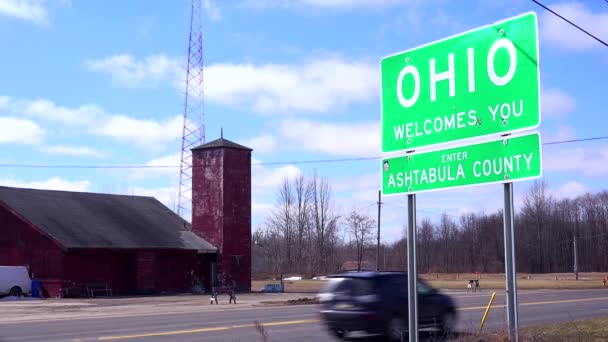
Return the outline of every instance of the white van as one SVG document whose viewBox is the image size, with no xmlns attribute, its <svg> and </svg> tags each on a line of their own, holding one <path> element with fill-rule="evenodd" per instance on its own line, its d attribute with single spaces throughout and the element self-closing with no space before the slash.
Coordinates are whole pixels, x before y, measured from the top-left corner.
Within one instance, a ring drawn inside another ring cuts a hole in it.
<svg viewBox="0 0 608 342">
<path fill-rule="evenodd" d="M 31 294 L 31 280 L 27 268 L 24 266 L 0 266 L 0 296 L 6 296 L 6 295 L 19 297 L 25 294 Z"/>
</svg>

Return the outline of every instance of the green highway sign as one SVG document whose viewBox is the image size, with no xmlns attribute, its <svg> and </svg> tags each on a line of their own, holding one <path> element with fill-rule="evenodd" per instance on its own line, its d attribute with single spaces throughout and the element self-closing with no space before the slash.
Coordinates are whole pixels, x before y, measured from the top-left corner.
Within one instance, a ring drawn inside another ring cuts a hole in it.
<svg viewBox="0 0 608 342">
<path fill-rule="evenodd" d="M 387 158 L 382 161 L 382 190 L 385 195 L 406 193 L 410 194 L 459 187 L 493 183 L 503 183 L 538 178 L 542 176 L 542 155 L 540 137 L 539 133 L 535 132 L 527 135 L 515 137 L 505 137 L 504 139 L 435 151 L 415 154 L 392 158 Z"/>
<path fill-rule="evenodd" d="M 381 74 L 382 94 L 381 98 L 382 148 L 383 153 L 409 150 L 420 147 L 467 139 L 535 128 L 540 124 L 540 88 L 538 58 L 538 38 L 536 13 L 528 13 L 519 16 L 403 52 L 383 58 L 381 62 Z"/>
</svg>

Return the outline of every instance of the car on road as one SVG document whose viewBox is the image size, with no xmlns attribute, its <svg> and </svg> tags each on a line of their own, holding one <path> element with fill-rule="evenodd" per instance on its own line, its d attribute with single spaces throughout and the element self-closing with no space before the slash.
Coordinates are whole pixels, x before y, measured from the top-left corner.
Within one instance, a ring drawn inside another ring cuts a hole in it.
<svg viewBox="0 0 608 342">
<path fill-rule="evenodd" d="M 407 274 L 403 272 L 348 272 L 328 277 L 328 282 L 318 295 L 321 308 L 320 313 L 322 320 L 332 335 L 343 340 L 350 331 L 363 331 L 373 334 L 381 334 L 393 341 L 400 341 L 402 336 L 407 340 L 408 320 L 408 303 Z M 444 334 L 451 334 L 454 330 L 457 319 L 456 308 L 452 299 L 448 296 L 431 287 L 427 282 L 418 277 L 417 284 L 419 329 L 430 328 L 437 330 Z"/>
</svg>

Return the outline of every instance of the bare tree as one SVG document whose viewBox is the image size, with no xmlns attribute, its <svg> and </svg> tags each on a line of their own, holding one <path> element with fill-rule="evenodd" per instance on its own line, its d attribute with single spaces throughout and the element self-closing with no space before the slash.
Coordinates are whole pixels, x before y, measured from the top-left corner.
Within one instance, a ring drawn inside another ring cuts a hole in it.
<svg viewBox="0 0 608 342">
<path fill-rule="evenodd" d="M 309 181 L 312 196 L 311 213 L 312 218 L 311 223 L 313 230 L 315 245 L 315 259 L 314 261 L 315 269 L 321 272 L 326 272 L 331 271 L 332 266 L 331 259 L 335 259 L 335 253 L 338 242 L 338 221 L 340 216 L 335 207 L 333 202 L 330 183 L 324 179 L 320 179 L 315 173 Z"/>
<path fill-rule="evenodd" d="M 292 260 L 294 229 L 293 206 L 294 201 L 292 189 L 288 179 L 285 178 L 282 183 L 278 193 L 277 203 L 274 211 L 269 220 L 268 224 L 269 228 L 282 237 L 285 254 L 285 270 L 291 272 L 293 267 Z"/>
<path fill-rule="evenodd" d="M 309 179 L 302 175 L 292 180 L 284 179 L 278 191 L 276 205 L 264 225 L 264 238 L 273 240 L 277 244 L 274 248 L 281 253 L 279 266 L 283 272 L 295 272 L 303 274 L 325 273 L 335 271 L 335 266 L 337 259 L 336 247 L 339 243 L 337 224 L 339 214 L 335 208 L 332 198 L 330 182 L 315 176 Z"/>
<path fill-rule="evenodd" d="M 552 202 L 551 198 L 548 194 L 546 181 L 535 181 L 524 199 L 524 206 L 522 211 L 525 219 L 527 218 L 527 222 L 535 227 L 536 236 L 536 240 L 534 243 L 537 247 L 537 252 L 534 256 L 535 262 L 537 266 L 533 271 L 540 272 L 547 272 L 545 260 L 546 258 L 546 252 L 544 236 L 545 226 Z"/>
<path fill-rule="evenodd" d="M 357 270 L 360 271 L 365 247 L 369 242 L 372 237 L 372 233 L 375 225 L 375 221 L 366 215 L 359 214 L 354 208 L 346 218 L 345 222 L 348 231 L 355 244 L 357 263 Z"/>
<path fill-rule="evenodd" d="M 372 252 L 371 243 L 376 224 L 369 216 L 352 209 L 344 219 L 336 209 L 329 182 L 315 175 L 309 178 L 301 177 L 289 182 L 285 180 L 279 190 L 275 209 L 253 237 L 260 243 L 254 252 L 256 270 L 276 273 L 289 270 L 303 274 L 325 274 L 337 271 L 344 261 L 356 259 L 359 271 L 368 252 Z M 574 263 L 574 237 L 576 241 L 578 271 L 583 272 L 608 272 L 608 191 L 583 195 L 576 198 L 556 200 L 550 197 L 546 183 L 537 181 L 530 188 L 524 199 L 522 209 L 515 217 L 515 224 L 517 267 L 519 272 L 572 272 Z M 446 214 L 441 217 L 423 218 L 418 233 L 418 263 L 420 272 L 504 272 L 504 243 L 502 211 L 490 213 L 467 214 L 456 220 Z M 382 245 L 381 253 L 388 269 L 406 269 L 406 238 L 404 234 L 398 241 Z M 339 229 L 341 225 L 345 228 L 343 236 Z"/>
<path fill-rule="evenodd" d="M 303 174 L 301 175 L 295 179 L 293 184 L 294 190 L 294 195 L 293 214 L 295 233 L 295 239 L 294 243 L 295 255 L 296 260 L 306 265 L 310 264 L 309 260 L 310 254 L 305 252 L 309 250 L 308 245 L 309 240 L 308 238 L 309 216 L 311 197 L 311 189 Z"/>
</svg>

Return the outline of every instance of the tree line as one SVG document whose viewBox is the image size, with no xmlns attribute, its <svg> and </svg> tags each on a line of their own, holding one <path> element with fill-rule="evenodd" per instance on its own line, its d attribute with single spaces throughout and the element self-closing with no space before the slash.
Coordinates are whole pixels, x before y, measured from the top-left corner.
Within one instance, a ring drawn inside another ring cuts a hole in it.
<svg viewBox="0 0 608 342">
<path fill-rule="evenodd" d="M 403 235 L 397 241 L 379 246 L 379 260 L 376 260 L 376 221 L 367 213 L 354 209 L 342 213 L 337 208 L 329 181 L 315 174 L 311 178 L 302 175 L 292 181 L 284 180 L 278 192 L 276 205 L 264 223 L 257 228 L 253 235 L 253 277 L 277 277 L 283 274 L 297 274 L 312 276 L 337 272 L 344 269 L 376 269 L 376 261 L 381 270 L 406 270 L 407 260 L 407 227 L 403 227 Z M 536 181 L 525 195 L 522 208 L 515 213 L 516 262 L 518 272 L 544 273 L 574 272 L 574 247 L 576 244 L 578 272 L 602 272 L 608 270 L 608 191 L 579 196 L 573 199 L 556 199 L 549 194 L 545 181 Z M 426 217 L 417 223 L 417 269 L 419 273 L 463 273 L 472 272 L 493 273 L 504 272 L 504 239 L 502 210 L 492 213 L 471 213 L 460 216 L 443 215 L 435 222 Z"/>
</svg>

